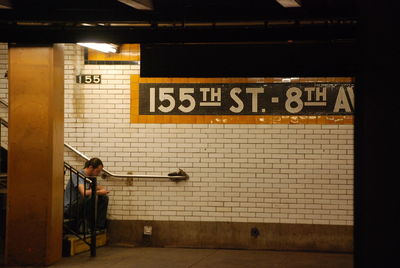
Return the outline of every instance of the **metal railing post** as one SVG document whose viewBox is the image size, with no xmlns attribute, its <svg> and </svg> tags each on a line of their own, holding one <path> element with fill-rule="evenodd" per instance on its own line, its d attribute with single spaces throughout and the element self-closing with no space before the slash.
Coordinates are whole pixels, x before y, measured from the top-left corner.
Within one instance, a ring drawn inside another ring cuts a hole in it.
<svg viewBox="0 0 400 268">
<path fill-rule="evenodd" d="M 97 208 L 97 190 L 96 192 L 97 186 L 97 180 L 94 176 L 93 178 L 89 178 L 92 180 L 91 189 L 92 190 L 91 199 L 90 203 L 91 203 L 90 209 L 91 211 L 91 238 L 90 247 L 91 257 L 95 257 L 96 255 L 96 228 Z"/>
<path fill-rule="evenodd" d="M 69 219 L 72 219 L 73 217 L 72 200 L 72 190 L 73 186 L 72 175 L 72 171 L 73 170 L 69 169 L 69 174 L 70 182 L 68 182 L 72 184 L 70 186 L 69 203 L 69 207 L 67 208 L 69 213 Z"/>
<path fill-rule="evenodd" d="M 82 230 L 83 230 L 83 236 L 85 239 L 86 233 L 86 228 L 85 217 L 86 209 L 85 205 L 86 187 L 86 180 L 84 180 L 84 192 L 82 197 L 81 194 L 79 191 L 79 182 L 80 176 L 81 176 L 79 172 L 76 173 L 77 183 L 76 197 L 77 205 L 77 212 L 78 232 Z M 82 207 L 80 204 L 80 200 L 82 200 Z"/>
</svg>

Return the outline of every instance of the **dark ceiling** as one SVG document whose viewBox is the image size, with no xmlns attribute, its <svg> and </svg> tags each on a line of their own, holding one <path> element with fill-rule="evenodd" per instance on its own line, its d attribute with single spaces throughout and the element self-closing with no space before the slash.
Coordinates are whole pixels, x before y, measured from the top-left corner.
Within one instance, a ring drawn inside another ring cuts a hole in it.
<svg viewBox="0 0 400 268">
<path fill-rule="evenodd" d="M 285 8 L 274 0 L 153 0 L 154 11 L 141 11 L 130 7 L 116 0 L 71 0 L 43 1 L 21 0 L 10 0 L 13 9 L 1 11 L 1 20 L 17 21 L 21 20 L 78 22 L 83 21 L 112 21 L 116 22 L 127 21 L 158 22 L 194 22 L 247 21 L 259 20 L 264 21 L 297 19 L 322 20 L 355 19 L 355 1 L 351 0 L 301 0 L 301 8 Z"/>
<path fill-rule="evenodd" d="M 306 40 L 323 41 L 349 40 L 354 39 L 357 20 L 355 0 L 302 0 L 300 8 L 285 8 L 274 0 L 153 0 L 153 11 L 143 11 L 135 9 L 116 0 L 63 0 L 43 1 L 21 0 L 8 0 L 12 7 L 11 9 L 0 9 L 0 41 L 25 42 L 37 42 L 45 40 L 51 42 L 101 41 L 118 42 L 266 42 L 288 40 L 302 41 Z"/>
</svg>

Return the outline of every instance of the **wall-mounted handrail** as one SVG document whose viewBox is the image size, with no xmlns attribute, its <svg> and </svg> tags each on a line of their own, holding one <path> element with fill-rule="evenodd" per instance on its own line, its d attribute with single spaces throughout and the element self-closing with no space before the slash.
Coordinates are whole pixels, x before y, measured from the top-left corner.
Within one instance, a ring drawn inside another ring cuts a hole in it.
<svg viewBox="0 0 400 268">
<path fill-rule="evenodd" d="M 174 181 L 187 180 L 189 177 L 183 170 L 179 169 L 179 171 L 174 173 L 174 175 L 143 175 L 123 174 L 116 174 L 109 171 L 105 169 L 103 169 L 103 178 L 109 176 L 117 178 L 160 178 L 169 179 Z M 79 151 L 77 149 L 66 143 L 64 143 L 65 148 L 66 147 L 82 158 L 86 160 L 89 160 L 90 158 Z"/>
<path fill-rule="evenodd" d="M 1 118 L 0 119 L 0 124 L 8 128 L 8 123 L 5 119 Z"/>
<path fill-rule="evenodd" d="M 103 169 L 103 173 L 102 178 L 105 178 L 109 176 L 111 177 L 118 178 L 143 178 L 141 179 L 150 178 L 156 178 L 169 179 L 176 182 L 189 179 L 189 177 L 181 168 L 180 170 L 176 172 L 170 173 L 167 175 L 144 175 L 122 174 L 116 174 L 109 171 L 105 169 Z M 76 154 L 80 157 L 86 160 L 89 160 L 90 158 L 79 151 L 77 149 L 66 143 L 64 143 L 64 146 Z M 0 124 L 3 125 L 8 128 L 8 122 L 2 118 L 0 118 Z M 0 103 L 7 107 L 8 107 L 8 103 L 3 100 L 0 99 Z"/>
<path fill-rule="evenodd" d="M 0 100 L 0 104 L 2 104 L 6 107 L 8 107 L 8 103 L 5 101 L 1 99 Z"/>
<path fill-rule="evenodd" d="M 8 127 L 8 123 L 5 119 L 1 118 L 0 119 L 0 125 L 5 125 L 3 126 Z M 1 104 L 8 108 L 8 104 L 5 100 L 1 99 L 0 100 L 0 104 Z"/>
</svg>

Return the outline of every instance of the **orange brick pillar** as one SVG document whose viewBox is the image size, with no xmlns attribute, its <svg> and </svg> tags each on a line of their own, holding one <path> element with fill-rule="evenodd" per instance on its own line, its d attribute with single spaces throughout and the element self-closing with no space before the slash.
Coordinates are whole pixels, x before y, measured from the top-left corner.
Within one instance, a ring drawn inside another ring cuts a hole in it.
<svg viewBox="0 0 400 268">
<path fill-rule="evenodd" d="M 64 76 L 64 68 L 63 47 L 59 45 L 46 45 L 30 46 L 10 45 L 9 52 L 9 103 L 8 172 L 7 215 L 5 256 L 7 265 L 49 265 L 60 259 L 62 251 L 63 191 L 63 170 Z"/>
</svg>

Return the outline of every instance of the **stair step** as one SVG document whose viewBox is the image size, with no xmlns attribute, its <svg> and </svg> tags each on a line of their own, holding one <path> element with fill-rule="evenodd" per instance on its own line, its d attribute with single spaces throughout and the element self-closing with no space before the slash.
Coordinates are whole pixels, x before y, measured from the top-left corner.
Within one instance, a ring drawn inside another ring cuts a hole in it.
<svg viewBox="0 0 400 268">
<path fill-rule="evenodd" d="M 73 235 L 66 235 L 63 240 L 63 256 L 65 257 L 69 256 L 73 256 L 80 253 L 85 252 L 90 250 L 90 248 L 87 244 L 77 237 Z M 96 235 L 96 247 L 98 247 L 106 245 L 107 241 L 107 234 L 105 233 L 101 233 Z M 90 237 L 86 237 L 87 241 L 90 243 L 91 240 Z"/>
</svg>

